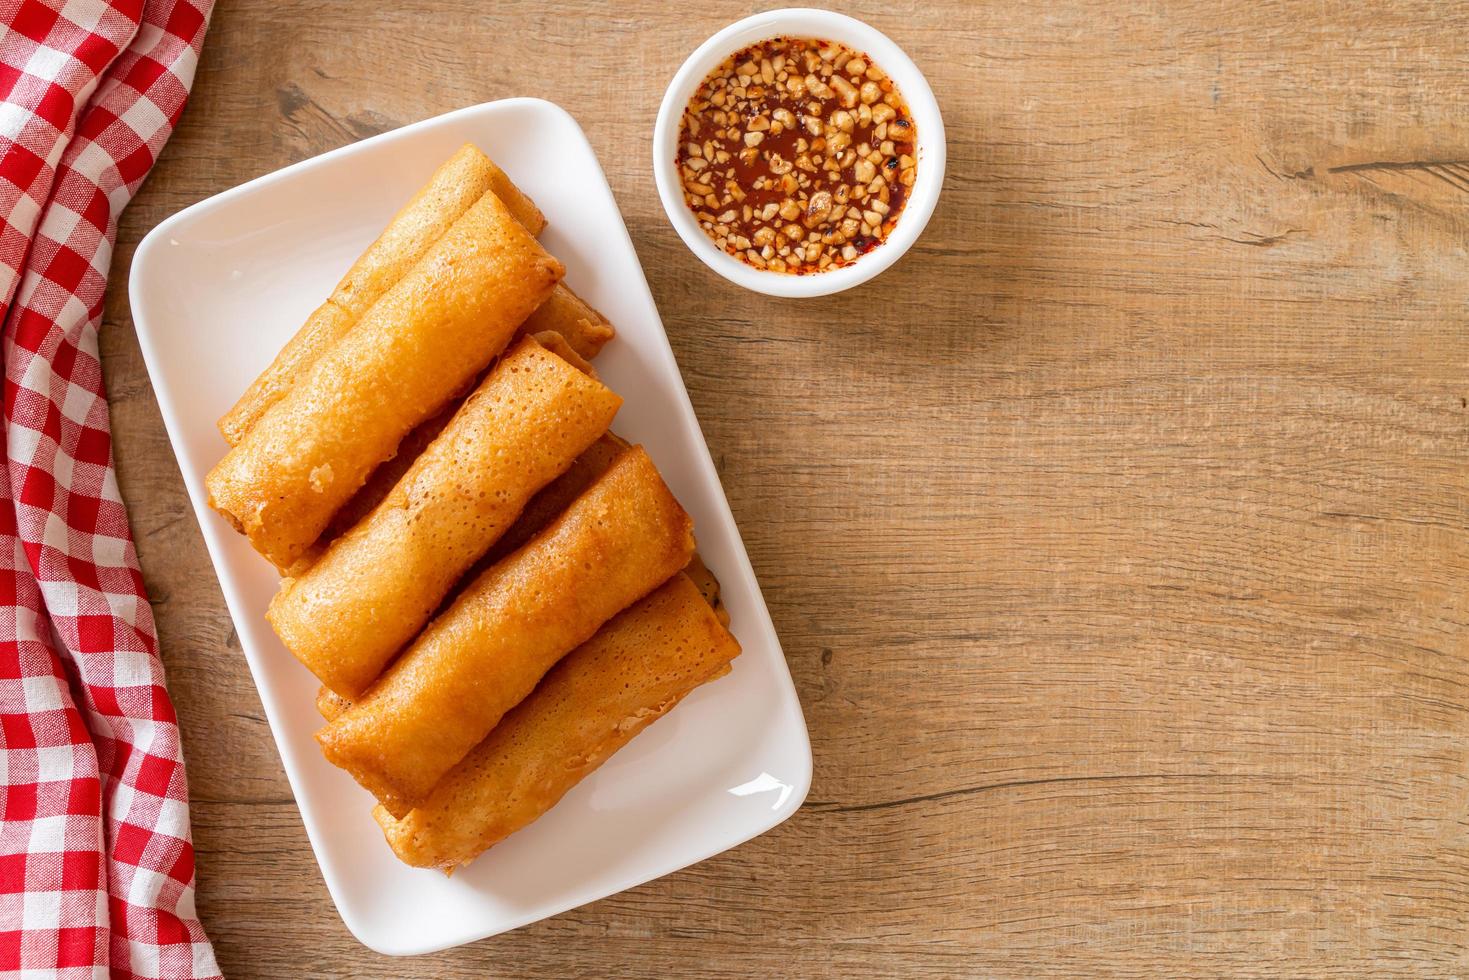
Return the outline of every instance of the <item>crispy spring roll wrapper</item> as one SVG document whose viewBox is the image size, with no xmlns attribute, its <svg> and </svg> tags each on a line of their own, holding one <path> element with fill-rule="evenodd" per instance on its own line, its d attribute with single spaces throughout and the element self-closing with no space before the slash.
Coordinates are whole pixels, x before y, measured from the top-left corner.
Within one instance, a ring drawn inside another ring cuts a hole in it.
<svg viewBox="0 0 1469 980">
<path fill-rule="evenodd" d="M 560 515 L 598 479 L 605 473 L 612 463 L 630 444 L 609 431 L 584 451 L 564 474 L 546 486 L 526 505 L 519 518 L 489 550 L 481 561 L 485 568 L 521 547 Z"/>
<path fill-rule="evenodd" d="M 604 472 L 614 458 L 630 444 L 609 432 L 587 449 L 564 474 L 537 493 L 526 506 L 523 513 L 467 575 L 470 580 L 492 564 L 522 545 L 560 513 Z M 457 406 L 452 404 L 449 409 L 425 423 L 404 439 L 397 456 L 378 467 L 363 487 L 336 515 L 321 539 L 290 571 L 290 575 L 300 575 L 316 561 L 327 545 L 362 520 L 391 492 L 419 455 L 447 424 Z M 543 334 L 537 334 L 536 339 L 574 364 L 566 350 Z M 582 361 L 588 375 L 598 377 L 588 362 Z"/>
<path fill-rule="evenodd" d="M 523 228 L 494 194 L 488 192 L 466 212 L 407 275 L 366 312 L 360 321 L 247 434 L 206 477 L 211 504 L 279 568 L 286 569 L 315 542 L 338 509 L 360 488 L 374 468 L 393 455 L 405 434 L 437 412 L 503 350 L 521 321 L 547 297 L 565 270 Z"/>
<path fill-rule="evenodd" d="M 524 332 L 532 334 L 548 331 L 561 334 L 576 352 L 586 359 L 594 359 L 604 345 L 615 336 L 615 329 L 604 316 L 586 303 L 563 283 L 559 285 L 548 300 L 531 315 L 522 328 Z"/>
<path fill-rule="evenodd" d="M 348 698 L 360 695 L 401 648 L 417 634 L 464 572 L 511 526 L 534 493 L 560 476 L 604 433 L 622 403 L 619 396 L 531 338 L 524 338 L 490 373 L 371 515 L 338 539 L 298 578 L 284 580 L 266 615 L 286 647 L 326 685 Z"/>
<path fill-rule="evenodd" d="M 692 522 L 669 491 L 645 451 L 636 447 L 624 452 L 601 477 L 559 517 L 529 543 L 489 569 L 463 590 L 351 709 L 316 734 L 327 760 L 349 772 L 397 816 L 407 812 L 496 725 L 505 712 L 521 701 L 556 661 L 592 636 L 603 623 L 681 570 L 693 552 Z"/>
<path fill-rule="evenodd" d="M 421 455 L 450 422 L 462 403 L 453 399 L 445 408 L 412 430 L 401 442 L 394 456 L 377 467 L 358 491 L 336 512 L 318 541 L 301 556 L 286 573 L 289 577 L 300 577 L 315 563 L 332 543 L 367 517 L 392 491 Z"/>
<path fill-rule="evenodd" d="M 546 223 L 540 211 L 486 155 L 468 143 L 439 168 L 352 266 L 325 302 L 308 319 L 228 413 L 219 420 L 218 427 L 231 447 L 239 443 L 250 428 L 339 340 L 378 299 L 407 274 L 437 240 L 487 191 L 493 191 L 532 235 L 538 235 Z"/>
<path fill-rule="evenodd" d="M 697 552 L 692 557 L 688 566 L 684 569 L 684 573 L 699 590 L 705 601 L 713 610 L 722 625 L 728 626 L 731 618 L 720 597 L 720 583 Z"/>
<path fill-rule="evenodd" d="M 334 516 L 320 539 L 289 570 L 288 575 L 298 576 L 318 560 L 328 545 L 368 516 L 389 494 L 422 453 L 447 425 L 460 406 L 456 398 L 440 412 L 417 427 L 402 440 L 394 456 L 377 467 L 359 490 Z M 593 378 L 598 378 L 595 368 L 558 333 L 547 331 L 534 334 L 535 341 Z M 581 484 L 583 490 L 590 479 Z"/>
<path fill-rule="evenodd" d="M 466 586 L 496 562 L 525 544 L 561 513 L 605 472 L 615 458 L 631 444 L 608 431 L 576 459 L 568 470 L 537 493 L 527 504 L 517 520 L 471 569 L 463 580 Z M 410 464 L 405 462 L 400 468 L 396 457 L 378 470 L 396 469 L 397 475 L 379 490 L 377 472 L 341 513 L 346 513 L 358 505 L 358 499 L 371 490 L 376 494 L 372 503 L 361 511 L 358 518 L 365 515 L 388 494 Z M 317 556 L 308 555 L 300 566 L 302 572 Z M 343 534 L 350 525 L 342 527 Z"/>
<path fill-rule="evenodd" d="M 329 301 L 319 308 L 229 413 L 220 420 L 219 427 L 231 445 L 237 444 L 252 425 L 344 335 L 356 324 L 358 318 Z M 558 283 L 549 296 L 518 328 L 517 336 L 559 334 L 568 348 L 584 359 L 593 359 L 616 334 L 615 328 L 598 312 L 578 297 L 563 283 Z"/>
<path fill-rule="evenodd" d="M 722 625 L 729 627 L 730 617 L 719 598 L 720 584 L 705 564 L 699 554 L 695 553 L 681 575 L 687 577 L 698 590 L 705 603 L 709 605 Z M 333 721 L 351 707 L 352 701 L 336 693 L 323 684 L 318 691 L 316 705 L 318 711 L 327 722 Z M 610 623 L 603 627 L 602 632 L 612 627 Z"/>
<path fill-rule="evenodd" d="M 351 707 L 352 702 L 333 691 L 323 684 L 318 691 L 316 705 L 318 711 L 327 722 L 335 721 L 342 714 Z"/>
<path fill-rule="evenodd" d="M 597 479 L 604 473 L 618 455 L 630 445 L 609 431 L 584 451 L 563 475 L 546 486 L 531 499 L 514 523 L 467 576 L 471 582 L 498 559 L 520 547 L 559 515 Z M 683 571 L 691 578 L 725 625 L 729 624 L 729 617 L 718 597 L 719 583 L 696 553 Z M 326 721 L 333 721 L 349 708 L 352 702 L 324 685 L 318 691 L 317 708 Z"/>
<path fill-rule="evenodd" d="M 590 360 L 581 355 L 566 339 L 563 335 L 555 331 L 543 331 L 532 334 L 520 334 L 529 337 L 541 346 L 591 378 L 599 378 Z"/>
<path fill-rule="evenodd" d="M 396 856 L 411 866 L 452 870 L 542 816 L 574 786 L 697 687 L 726 673 L 741 649 L 686 575 L 680 574 L 606 624 L 594 637 L 560 661 L 526 699 L 508 713 L 496 728 L 436 785 L 425 801 L 399 820 L 379 806 L 373 812 Z"/>
</svg>

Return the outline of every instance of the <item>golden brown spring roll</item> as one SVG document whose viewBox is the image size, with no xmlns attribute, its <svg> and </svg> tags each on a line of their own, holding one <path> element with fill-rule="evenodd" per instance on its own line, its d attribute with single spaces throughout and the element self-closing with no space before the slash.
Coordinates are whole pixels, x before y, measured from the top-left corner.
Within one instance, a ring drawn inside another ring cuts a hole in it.
<svg viewBox="0 0 1469 980">
<path fill-rule="evenodd" d="M 711 607 L 722 626 L 729 627 L 730 617 L 719 597 L 720 585 L 699 554 L 695 553 L 681 574 L 689 579 L 699 591 L 702 599 Z M 327 722 L 333 721 L 351 707 L 353 701 L 336 693 L 323 684 L 318 690 L 316 705 L 318 711 Z M 612 628 L 612 622 L 603 626 L 599 633 Z"/>
<path fill-rule="evenodd" d="M 438 411 L 503 350 L 517 327 L 548 295 L 564 270 L 523 228 L 494 194 L 488 193 L 466 212 L 407 275 L 366 312 L 360 321 L 246 435 L 207 476 L 210 503 L 279 568 L 286 569 L 316 540 L 339 508 L 356 492 L 375 467 L 392 456 L 405 434 Z"/>
<path fill-rule="evenodd" d="M 348 315 L 329 301 L 321 307 L 281 352 L 266 373 L 256 380 L 234 409 L 219 421 L 220 429 L 231 445 L 237 444 L 268 408 L 286 394 L 290 387 L 356 323 L 357 317 Z M 594 358 L 615 335 L 615 329 L 601 314 L 586 304 L 562 283 L 557 283 L 547 300 L 518 328 L 516 335 L 559 335 L 566 346 L 584 361 Z"/>
<path fill-rule="evenodd" d="M 685 566 L 693 550 L 691 521 L 669 491 L 646 453 L 636 446 L 622 454 L 594 485 L 527 545 L 490 568 L 463 591 L 350 710 L 316 734 L 327 760 L 346 770 L 399 817 L 424 798 L 438 780 L 483 739 L 509 709 L 520 702 L 558 659 L 591 637 L 602 624 Z"/>
<path fill-rule="evenodd" d="M 377 467 L 358 491 L 334 516 L 318 542 L 292 568 L 288 574 L 299 575 L 319 558 L 329 544 L 365 518 L 392 490 L 420 455 L 445 427 L 458 409 L 460 401 L 456 398 L 436 415 L 421 424 L 404 437 L 394 456 Z M 536 342 L 594 378 L 598 376 L 593 366 L 558 333 L 547 331 L 534 334 Z"/>
<path fill-rule="evenodd" d="M 439 168 L 352 266 L 325 302 L 312 315 L 217 425 L 231 447 L 241 441 L 247 431 L 351 328 L 372 304 L 396 284 L 446 231 L 487 191 L 493 191 L 532 235 L 539 235 L 546 222 L 540 211 L 486 155 L 468 143 Z"/>
<path fill-rule="evenodd" d="M 399 820 L 379 806 L 373 812 L 396 856 L 411 866 L 449 870 L 472 860 L 488 848 L 542 816 L 574 786 L 697 687 L 728 672 L 730 661 L 740 653 L 739 644 L 718 620 L 688 577 L 682 573 L 607 623 L 596 635 L 558 663 L 525 700 L 509 712 L 494 730 L 439 782 L 424 802 Z"/>
<path fill-rule="evenodd" d="M 521 334 L 532 339 L 541 346 L 591 378 L 599 378 L 591 362 L 580 354 L 558 331 L 542 331 L 532 334 Z"/>
<path fill-rule="evenodd" d="M 605 344 L 615 336 L 615 330 L 602 314 L 591 307 L 563 283 L 558 286 L 549 299 L 530 316 L 522 328 L 524 332 L 532 334 L 548 331 L 560 333 L 577 353 L 589 360 L 595 358 Z"/>
<path fill-rule="evenodd" d="M 364 519 L 384 500 L 421 455 L 448 424 L 463 402 L 452 400 L 445 408 L 412 430 L 400 443 L 394 456 L 377 467 L 362 486 L 336 513 L 319 539 L 286 574 L 297 577 L 318 560 L 330 544 Z"/>
<path fill-rule="evenodd" d="M 485 568 L 522 546 L 564 511 L 602 475 L 630 444 L 609 431 L 584 451 L 563 475 L 543 488 L 525 507 L 519 518 L 489 550 L 481 561 Z"/>
<path fill-rule="evenodd" d="M 266 614 L 285 646 L 328 687 L 349 698 L 360 695 L 404 644 L 415 637 L 462 574 L 502 535 L 537 491 L 563 474 L 606 430 L 622 401 L 618 395 L 533 339 L 524 337 L 466 400 L 451 421 L 373 512 L 336 541 L 299 578 L 287 578 Z"/>
<path fill-rule="evenodd" d="M 604 473 L 618 455 L 630 445 L 610 431 L 601 437 L 579 457 L 563 475 L 546 486 L 531 499 L 515 522 L 466 577 L 467 585 L 493 563 L 522 545 L 558 516 L 598 478 Z M 719 584 L 696 552 L 684 569 L 725 625 L 729 625 L 729 617 L 718 597 Z M 349 708 L 352 702 L 324 685 L 318 691 L 317 708 L 327 722 L 333 721 Z M 392 489 L 389 485 L 377 499 L 381 500 Z M 407 465 L 399 473 L 406 472 Z"/>
<path fill-rule="evenodd" d="M 404 438 L 395 456 L 379 466 L 360 489 L 336 514 L 321 537 L 285 574 L 298 578 L 315 562 L 331 543 L 362 520 L 385 499 L 424 450 L 449 422 L 459 405 L 452 402 L 446 409 L 416 428 Z M 533 497 L 522 515 L 471 571 L 467 578 L 472 578 L 494 561 L 525 542 L 561 511 L 610 465 L 611 460 L 629 444 L 608 432 L 580 456 L 568 471 Z M 554 334 L 540 333 L 534 339 L 595 378 L 599 377 L 591 365 L 570 349 L 564 340 L 557 341 Z"/>
<path fill-rule="evenodd" d="M 684 572 L 699 590 L 705 601 L 714 611 L 722 625 L 729 626 L 730 616 L 720 597 L 720 583 L 697 552 L 692 557 Z"/>
</svg>

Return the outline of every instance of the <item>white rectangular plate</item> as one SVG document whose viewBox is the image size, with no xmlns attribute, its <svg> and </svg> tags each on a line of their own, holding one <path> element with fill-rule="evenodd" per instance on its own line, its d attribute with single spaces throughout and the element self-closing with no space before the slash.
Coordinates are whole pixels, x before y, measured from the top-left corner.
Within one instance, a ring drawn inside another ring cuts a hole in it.
<svg viewBox="0 0 1469 980">
<path fill-rule="evenodd" d="M 133 261 L 130 294 L 137 332 L 169 435 L 325 882 L 349 930 L 375 951 L 403 955 L 427 952 L 493 935 L 638 885 L 728 849 L 779 824 L 799 807 L 811 783 L 811 755 L 803 717 L 785 661 L 627 231 L 593 151 L 575 121 L 559 107 L 541 100 L 513 99 L 466 108 L 319 156 L 208 199 L 164 221 L 142 242 Z M 567 267 L 567 282 L 614 322 L 620 334 L 596 361 L 601 377 L 627 399 L 614 424 L 619 435 L 644 444 L 694 521 L 701 553 L 718 578 L 743 652 L 730 675 L 696 692 L 567 795 L 551 812 L 453 876 L 405 867 L 391 854 L 370 814 L 371 797 L 322 759 L 312 736 L 322 723 L 313 706 L 317 683 L 280 644 L 263 617 L 278 580 L 267 564 L 207 506 L 203 477 L 227 449 L 214 424 L 435 167 L 466 141 L 482 147 L 537 202 L 550 222 L 541 240 Z"/>
</svg>

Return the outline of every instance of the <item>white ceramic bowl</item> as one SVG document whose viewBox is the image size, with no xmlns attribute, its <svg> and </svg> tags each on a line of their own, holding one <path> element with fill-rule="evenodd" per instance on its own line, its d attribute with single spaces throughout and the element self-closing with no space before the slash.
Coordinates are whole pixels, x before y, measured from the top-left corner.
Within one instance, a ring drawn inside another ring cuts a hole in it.
<svg viewBox="0 0 1469 980">
<path fill-rule="evenodd" d="M 695 50 L 677 72 L 666 92 L 657 117 L 653 143 L 653 166 L 659 194 L 669 219 L 684 242 L 709 268 L 732 282 L 758 292 L 781 297 L 814 297 L 835 293 L 866 282 L 891 266 L 917 240 L 930 218 L 940 194 L 946 162 L 945 134 L 939 107 L 923 74 L 895 43 L 873 27 L 846 15 L 814 9 L 792 8 L 758 13 L 724 28 Z M 681 116 L 688 102 L 706 76 L 734 51 L 777 35 L 833 40 L 866 54 L 889 75 L 907 101 L 917 132 L 917 175 L 906 204 L 891 234 L 883 243 L 845 267 L 806 276 L 756 269 L 722 250 L 707 236 L 686 204 L 676 162 Z"/>
</svg>

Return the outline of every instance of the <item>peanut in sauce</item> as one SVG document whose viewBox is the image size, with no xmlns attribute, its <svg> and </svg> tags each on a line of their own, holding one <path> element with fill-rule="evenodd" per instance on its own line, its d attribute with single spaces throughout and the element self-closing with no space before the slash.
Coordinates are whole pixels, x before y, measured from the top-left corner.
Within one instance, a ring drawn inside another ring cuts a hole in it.
<svg viewBox="0 0 1469 980">
<path fill-rule="evenodd" d="M 677 161 L 686 201 L 705 233 L 722 249 L 756 268 L 795 274 L 821 272 L 851 264 L 884 241 L 899 218 L 916 175 L 915 129 L 906 104 L 890 79 L 868 56 L 831 41 L 777 36 L 734 53 L 711 72 L 692 97 L 682 117 Z"/>
</svg>

